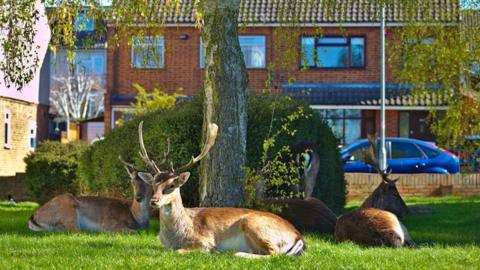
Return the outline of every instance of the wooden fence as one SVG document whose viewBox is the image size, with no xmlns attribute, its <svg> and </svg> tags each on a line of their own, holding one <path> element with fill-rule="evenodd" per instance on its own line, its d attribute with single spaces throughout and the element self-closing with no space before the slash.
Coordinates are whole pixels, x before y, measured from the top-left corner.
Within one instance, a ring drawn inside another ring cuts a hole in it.
<svg viewBox="0 0 480 270">
<path fill-rule="evenodd" d="M 452 175 L 430 174 L 398 174 L 391 177 L 398 178 L 397 187 L 401 195 L 406 197 L 413 196 L 434 196 L 457 195 L 471 196 L 472 195 L 480 195 L 480 174 L 458 174 Z M 380 176 L 377 174 L 351 173 L 346 173 L 345 176 L 348 191 L 347 200 L 358 199 L 365 199 L 378 186 L 381 180 Z"/>
</svg>

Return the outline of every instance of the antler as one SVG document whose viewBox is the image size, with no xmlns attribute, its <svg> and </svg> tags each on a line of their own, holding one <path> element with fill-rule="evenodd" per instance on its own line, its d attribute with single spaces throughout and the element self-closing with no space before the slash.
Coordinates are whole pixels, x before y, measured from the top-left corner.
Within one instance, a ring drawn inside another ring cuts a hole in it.
<svg viewBox="0 0 480 270">
<path fill-rule="evenodd" d="M 392 180 L 387 177 L 391 174 L 385 170 L 381 170 L 378 161 L 377 154 L 378 156 L 377 145 L 377 137 L 372 135 L 368 135 L 368 139 L 370 143 L 370 148 L 365 153 L 364 158 L 364 162 L 370 165 L 379 173 L 382 178 L 383 181 L 388 182 L 396 181 L 397 180 Z"/>
<path fill-rule="evenodd" d="M 156 173 L 162 173 L 162 172 L 159 168 L 155 163 L 155 162 L 150 159 L 144 145 L 143 138 L 143 121 L 141 121 L 139 125 L 139 130 L 138 128 L 139 136 L 140 147 L 140 151 L 139 153 L 144 162 Z"/>
<path fill-rule="evenodd" d="M 189 162 L 178 169 L 178 171 L 182 172 L 188 169 L 196 163 L 206 156 L 215 143 L 218 131 L 218 126 L 215 124 L 209 124 L 206 141 L 200 154 L 196 157 L 192 157 L 192 158 Z"/>
<path fill-rule="evenodd" d="M 123 159 L 120 154 L 118 157 L 118 158 L 123 164 L 130 167 L 134 167 L 134 165 L 130 163 L 129 163 L 124 160 Z"/>
</svg>

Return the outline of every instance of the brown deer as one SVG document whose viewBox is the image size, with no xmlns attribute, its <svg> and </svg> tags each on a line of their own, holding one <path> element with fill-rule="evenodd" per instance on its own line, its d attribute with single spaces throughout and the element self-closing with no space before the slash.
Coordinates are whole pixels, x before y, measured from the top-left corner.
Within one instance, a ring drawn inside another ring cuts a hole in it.
<svg viewBox="0 0 480 270">
<path fill-rule="evenodd" d="M 283 161 L 288 163 L 291 159 L 298 166 L 297 173 L 299 179 L 303 179 L 303 185 L 297 184 L 294 191 L 298 194 L 303 192 L 304 198 L 290 198 L 280 199 L 270 198 L 262 199 L 262 202 L 267 209 L 279 210 L 278 215 L 285 219 L 294 225 L 299 231 L 329 234 L 334 234 L 335 225 L 337 220 L 336 216 L 321 200 L 311 197 L 316 181 L 319 170 L 320 160 L 316 145 L 312 143 L 302 142 L 290 146 L 291 154 Z M 261 198 L 264 192 L 260 190 L 257 195 Z M 258 185 L 257 189 L 263 189 L 263 185 Z"/>
<path fill-rule="evenodd" d="M 409 213 L 409 209 L 398 191 L 396 185 L 398 178 L 393 180 L 389 178 L 390 174 L 380 168 L 377 157 L 378 153 L 376 145 L 376 138 L 373 136 L 369 136 L 370 146 L 369 150 L 364 155 L 364 162 L 373 167 L 381 177 L 381 182 L 371 195 L 365 200 L 361 207 L 363 208 L 367 208 L 371 207 L 388 211 L 399 217 L 403 217 Z"/>
<path fill-rule="evenodd" d="M 369 137 L 371 146 L 369 152 L 365 153 L 365 162 L 373 166 L 382 177 L 382 182 L 367 199 L 360 208 L 339 218 L 335 228 L 335 234 L 337 241 L 349 241 L 368 246 L 387 246 L 389 247 L 416 246 L 410 237 L 406 228 L 398 219 L 395 213 L 402 215 L 408 213 L 408 209 L 395 186 L 396 180 L 389 179 L 389 175 L 386 171 L 380 170 L 376 156 L 377 152 L 376 145 L 377 140 L 373 137 Z"/>
<path fill-rule="evenodd" d="M 218 128 L 215 124 L 210 124 L 205 143 L 201 153 L 187 164 L 176 170 L 172 167 L 163 172 L 148 156 L 143 143 L 142 122 L 139 126 L 139 136 L 141 148 L 141 155 L 146 164 L 156 171 L 154 175 L 147 173 L 139 173 L 140 178 L 153 184 L 154 194 L 151 200 L 151 204 L 159 209 L 160 228 L 159 239 L 166 248 L 184 252 L 195 250 L 204 252 L 219 251 L 237 251 L 236 255 L 251 258 L 280 254 L 293 255 L 300 255 L 306 248 L 304 241 L 300 233 L 287 221 L 271 213 L 239 208 L 184 208 L 179 189 L 188 181 L 190 174 L 186 170 L 205 157 L 215 142 Z"/>
<path fill-rule="evenodd" d="M 337 217 L 322 201 L 313 197 L 311 197 L 304 199 L 293 198 L 291 199 L 264 199 L 263 201 L 267 207 L 275 209 L 280 209 L 278 215 L 291 223 L 297 230 L 304 232 L 310 232 L 328 234 L 334 234 Z"/>
<path fill-rule="evenodd" d="M 132 164 L 127 163 L 120 159 L 124 165 L 130 177 L 134 192 L 134 198 L 133 202 L 112 198 L 88 196 L 75 196 L 69 193 L 62 194 L 53 198 L 42 206 L 32 214 L 28 225 L 31 231 L 85 231 L 108 232 L 130 232 L 147 228 L 150 216 L 150 200 L 152 196 L 152 188 L 150 183 L 145 182 L 137 175 L 142 173 L 137 171 Z"/>
</svg>

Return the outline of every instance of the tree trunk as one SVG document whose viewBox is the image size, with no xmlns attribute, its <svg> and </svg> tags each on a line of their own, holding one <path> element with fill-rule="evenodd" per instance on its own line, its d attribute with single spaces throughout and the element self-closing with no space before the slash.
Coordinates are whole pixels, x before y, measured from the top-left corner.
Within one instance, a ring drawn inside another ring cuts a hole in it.
<svg viewBox="0 0 480 270">
<path fill-rule="evenodd" d="M 200 205 L 205 206 L 241 206 L 244 202 L 243 188 L 244 184 L 243 180 L 246 155 L 246 138 L 247 118 L 246 107 L 248 79 L 245 65 L 238 38 L 238 25 L 237 20 L 240 0 L 206 0 L 201 2 L 199 9 L 202 13 L 204 21 L 202 32 L 202 38 L 205 49 L 204 117 L 203 129 L 205 132 L 207 123 L 217 123 L 219 130 L 215 146 L 211 150 L 209 154 L 202 162 L 200 172 Z"/>
</svg>

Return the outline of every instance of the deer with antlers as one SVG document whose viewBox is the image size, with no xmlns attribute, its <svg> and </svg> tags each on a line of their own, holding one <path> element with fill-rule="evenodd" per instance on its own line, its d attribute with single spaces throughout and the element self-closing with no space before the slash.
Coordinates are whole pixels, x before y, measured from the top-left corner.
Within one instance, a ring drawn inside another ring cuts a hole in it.
<svg viewBox="0 0 480 270">
<path fill-rule="evenodd" d="M 144 181 L 139 177 L 140 172 L 137 171 L 133 165 L 124 161 L 119 157 L 130 177 L 134 192 L 134 199 L 130 202 L 118 199 L 92 196 L 75 196 L 69 193 L 62 194 L 53 198 L 42 206 L 32 214 L 28 224 L 31 231 L 85 231 L 108 232 L 129 232 L 144 229 L 148 227 L 150 216 L 150 200 L 152 196 L 152 189 L 151 184 Z"/>
<path fill-rule="evenodd" d="M 381 176 L 382 181 L 372 194 L 367 198 L 360 208 L 339 218 L 335 228 L 335 236 L 338 241 L 352 241 L 356 243 L 371 246 L 390 246 L 388 247 L 416 246 L 414 242 L 410 237 L 406 228 L 398 219 L 396 215 L 402 216 L 408 212 L 408 208 L 398 192 L 395 184 L 398 179 L 393 180 L 389 179 L 389 173 L 380 169 L 377 158 L 376 137 L 369 137 L 370 145 L 370 149 L 365 154 L 365 162 L 374 167 Z"/>
<path fill-rule="evenodd" d="M 195 250 L 204 252 L 219 251 L 237 251 L 236 255 L 250 258 L 254 258 L 279 254 L 294 255 L 299 255 L 305 250 L 306 246 L 301 235 L 289 222 L 271 213 L 239 208 L 184 208 L 179 189 L 188 181 L 190 174 L 187 170 L 206 156 L 215 142 L 218 130 L 217 124 L 210 124 L 208 130 L 205 144 L 201 152 L 197 157 L 193 157 L 187 164 L 175 170 L 172 165 L 168 170 L 163 171 L 149 158 L 143 142 L 142 121 L 139 126 L 139 137 L 141 150 L 140 154 L 145 163 L 154 170 L 156 174 L 144 173 L 138 175 L 145 181 L 153 184 L 154 194 L 151 200 L 151 205 L 159 209 L 160 228 L 159 239 L 166 248 L 173 249 L 179 252 L 186 252 Z"/>
</svg>

